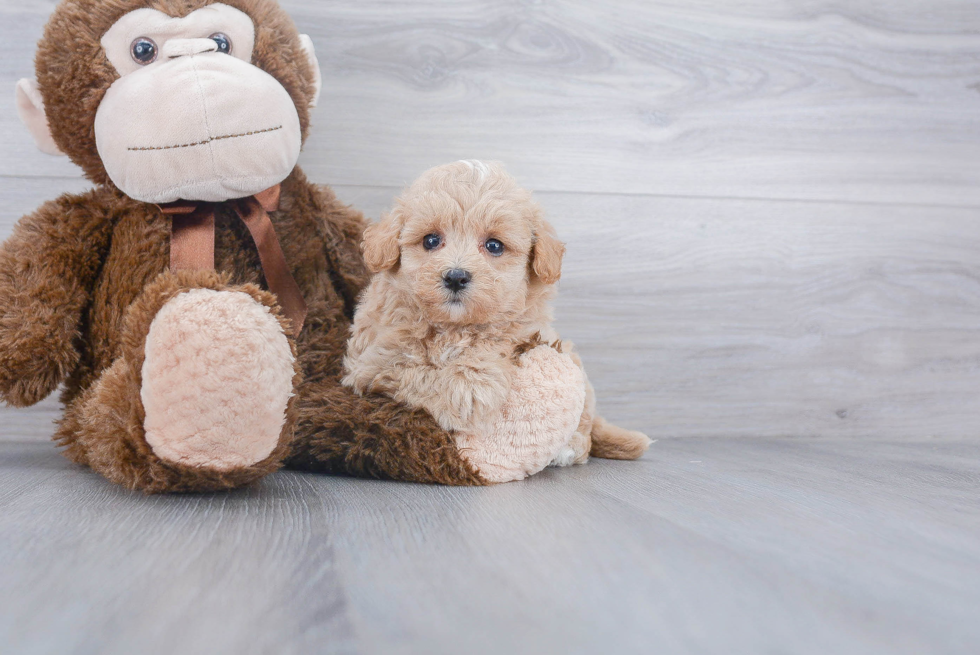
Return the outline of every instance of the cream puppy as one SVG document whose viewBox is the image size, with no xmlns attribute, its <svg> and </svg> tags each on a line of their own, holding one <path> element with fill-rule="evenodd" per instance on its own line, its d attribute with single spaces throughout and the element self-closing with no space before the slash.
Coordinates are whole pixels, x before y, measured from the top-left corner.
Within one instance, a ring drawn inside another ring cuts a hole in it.
<svg viewBox="0 0 980 655">
<path fill-rule="evenodd" d="M 464 454 L 492 437 L 504 410 L 515 385 L 528 384 L 520 364 L 533 350 L 539 363 L 549 359 L 549 375 L 580 376 L 585 398 L 579 401 L 580 415 L 572 416 L 573 437 L 538 467 L 586 462 L 589 455 L 626 460 L 638 458 L 651 442 L 643 434 L 616 427 L 595 414 L 595 395 L 569 342 L 561 343 L 553 327 L 550 303 L 560 276 L 564 247 L 530 195 L 496 163 L 462 161 L 427 170 L 397 201 L 393 210 L 364 232 L 363 251 L 368 268 L 376 274 L 360 299 L 348 345 L 343 382 L 360 393 L 383 393 L 411 406 L 425 408 L 443 428 L 454 432 Z M 494 452 L 474 463 L 485 474 L 495 456 Z M 573 370 L 564 372 L 552 348 L 567 355 L 561 357 Z M 522 474 L 508 477 L 513 480 L 535 471 L 528 465 Z"/>
</svg>

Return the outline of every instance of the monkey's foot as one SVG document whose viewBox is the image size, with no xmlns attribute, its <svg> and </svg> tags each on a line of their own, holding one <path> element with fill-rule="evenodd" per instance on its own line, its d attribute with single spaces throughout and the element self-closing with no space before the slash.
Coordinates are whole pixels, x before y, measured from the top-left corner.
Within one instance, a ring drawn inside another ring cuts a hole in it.
<svg viewBox="0 0 980 655">
<path fill-rule="evenodd" d="M 586 396 L 584 375 L 571 357 L 543 344 L 522 355 L 520 368 L 515 373 L 510 394 L 498 418 L 472 433 L 458 434 L 456 439 L 461 455 L 477 468 L 482 477 L 491 482 L 505 482 L 522 479 L 541 471 L 553 461 L 573 463 L 576 455 L 572 441 L 583 412 Z"/>
<path fill-rule="evenodd" d="M 278 445 L 286 420 L 286 410 L 293 391 L 294 359 L 291 347 L 277 317 L 265 306 L 244 292 L 195 289 L 176 295 L 163 306 L 153 320 L 146 338 L 140 397 L 145 411 L 145 440 L 160 459 L 185 466 L 227 471 L 253 465 L 269 457 Z"/>
<path fill-rule="evenodd" d="M 166 272 L 149 284 L 125 312 L 117 358 L 80 395 L 69 402 L 56 436 L 70 460 L 87 465 L 114 482 L 150 493 L 173 492 L 201 492 L 240 487 L 278 469 L 288 453 L 295 419 L 293 384 L 299 382 L 293 368 L 295 353 L 286 335 L 290 323 L 279 316 L 275 297 L 253 285 L 230 286 L 227 277 L 212 271 Z"/>
</svg>

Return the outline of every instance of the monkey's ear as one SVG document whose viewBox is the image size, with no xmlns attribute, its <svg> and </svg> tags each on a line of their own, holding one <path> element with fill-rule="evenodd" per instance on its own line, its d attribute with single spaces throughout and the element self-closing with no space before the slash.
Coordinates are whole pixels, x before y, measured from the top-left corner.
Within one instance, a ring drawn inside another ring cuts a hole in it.
<svg viewBox="0 0 980 655">
<path fill-rule="evenodd" d="M 300 42 L 304 52 L 306 55 L 309 63 L 313 70 L 315 79 L 315 91 L 314 96 L 311 102 L 311 107 L 316 107 L 318 103 L 322 87 L 322 79 L 320 67 L 317 59 L 312 38 L 305 34 L 300 34 Z"/>
<path fill-rule="evenodd" d="M 361 247 L 364 255 L 365 262 L 370 272 L 377 273 L 394 267 L 400 259 L 400 247 L 398 241 L 404 221 L 401 214 L 397 209 L 387 215 L 383 215 L 380 222 L 369 225 L 365 230 Z"/>
<path fill-rule="evenodd" d="M 548 222 L 543 219 L 539 218 L 535 227 L 535 240 L 531 257 L 531 267 L 534 274 L 545 284 L 554 284 L 560 279 L 562 259 L 565 252 L 565 245 L 558 239 L 554 229 Z"/>
<path fill-rule="evenodd" d="M 16 84 L 15 98 L 18 115 L 33 137 L 38 148 L 43 152 L 50 155 L 64 156 L 52 138 L 41 95 L 36 81 L 32 79 L 22 79 Z"/>
</svg>

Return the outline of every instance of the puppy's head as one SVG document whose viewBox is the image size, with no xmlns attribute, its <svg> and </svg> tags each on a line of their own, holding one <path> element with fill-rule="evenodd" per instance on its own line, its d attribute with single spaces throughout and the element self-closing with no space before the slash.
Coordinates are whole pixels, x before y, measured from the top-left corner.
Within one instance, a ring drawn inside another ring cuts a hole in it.
<svg viewBox="0 0 980 655">
<path fill-rule="evenodd" d="M 393 210 L 365 231 L 363 247 L 366 263 L 372 272 L 388 271 L 399 291 L 415 298 L 430 323 L 476 324 L 519 318 L 531 304 L 544 300 L 547 289 L 559 280 L 564 246 L 557 238 L 528 191 L 523 189 L 496 163 L 462 161 L 431 169 L 421 176 L 397 201 Z"/>
</svg>

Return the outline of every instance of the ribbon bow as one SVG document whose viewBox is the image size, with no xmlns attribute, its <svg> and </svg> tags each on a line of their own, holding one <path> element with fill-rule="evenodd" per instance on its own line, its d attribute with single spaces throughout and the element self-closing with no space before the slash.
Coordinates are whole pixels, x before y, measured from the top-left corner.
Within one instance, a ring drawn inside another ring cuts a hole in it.
<svg viewBox="0 0 980 655">
<path fill-rule="evenodd" d="M 284 314 L 291 322 L 294 338 L 300 334 L 307 314 L 307 306 L 300 290 L 289 269 L 269 214 L 278 209 L 282 185 L 277 185 L 252 197 L 230 201 L 231 206 L 249 230 L 258 251 L 263 271 L 270 291 L 276 295 Z M 170 267 L 172 271 L 187 270 L 214 270 L 215 217 L 216 203 L 204 202 L 178 201 L 159 206 L 163 214 L 172 216 L 171 250 Z"/>
</svg>

